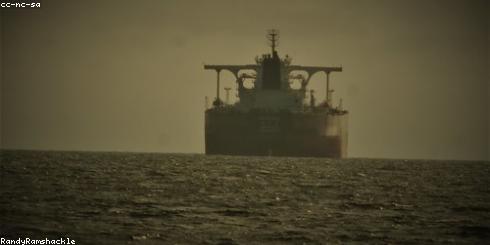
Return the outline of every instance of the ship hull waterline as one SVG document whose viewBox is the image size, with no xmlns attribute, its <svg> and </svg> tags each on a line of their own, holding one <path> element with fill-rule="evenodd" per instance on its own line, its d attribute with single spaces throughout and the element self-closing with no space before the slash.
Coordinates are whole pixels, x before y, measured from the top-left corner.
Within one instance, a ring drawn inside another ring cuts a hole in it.
<svg viewBox="0 0 490 245">
<path fill-rule="evenodd" d="M 347 113 L 333 114 L 322 112 L 296 113 L 286 112 L 246 112 L 211 110 L 206 110 L 205 115 L 205 152 L 209 155 L 235 155 L 268 156 L 316 157 L 343 158 L 347 157 Z"/>
</svg>

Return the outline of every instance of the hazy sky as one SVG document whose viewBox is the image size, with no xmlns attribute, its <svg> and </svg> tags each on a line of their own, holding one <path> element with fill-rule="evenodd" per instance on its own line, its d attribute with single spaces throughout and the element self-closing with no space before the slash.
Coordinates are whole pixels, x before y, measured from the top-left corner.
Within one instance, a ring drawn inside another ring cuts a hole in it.
<svg viewBox="0 0 490 245">
<path fill-rule="evenodd" d="M 203 70 L 203 64 L 246 64 L 254 62 L 254 57 L 268 51 L 265 36 L 266 29 L 277 28 L 281 33 L 279 49 L 280 55 L 290 54 L 295 65 L 343 65 L 344 72 L 332 74 L 332 85 L 335 90 L 334 101 L 343 98 L 344 108 L 349 109 L 349 157 L 460 159 L 490 159 L 489 60 L 489 7 L 487 1 L 407 1 L 380 0 L 332 1 L 149 1 L 42 1 L 42 9 L 1 9 L 1 142 L 3 148 L 74 150 L 107 150 L 173 152 L 204 152 L 204 96 L 215 97 L 215 72 Z M 317 90 L 317 98 L 324 98 L 324 74 L 316 74 L 309 85 Z M 222 73 L 223 86 L 235 86 L 232 74 Z"/>
</svg>

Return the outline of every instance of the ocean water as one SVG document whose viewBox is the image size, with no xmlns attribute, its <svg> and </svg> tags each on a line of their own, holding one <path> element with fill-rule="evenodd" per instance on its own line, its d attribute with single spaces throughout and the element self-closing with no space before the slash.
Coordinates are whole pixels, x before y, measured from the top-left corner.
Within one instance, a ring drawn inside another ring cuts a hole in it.
<svg viewBox="0 0 490 245">
<path fill-rule="evenodd" d="M 0 176 L 0 237 L 14 239 L 27 237 L 34 239 L 70 237 L 78 244 L 346 244 L 481 244 L 490 241 L 490 162 L 402 160 L 263 157 L 210 156 L 196 154 L 151 154 L 29 151 L 1 151 Z"/>
</svg>

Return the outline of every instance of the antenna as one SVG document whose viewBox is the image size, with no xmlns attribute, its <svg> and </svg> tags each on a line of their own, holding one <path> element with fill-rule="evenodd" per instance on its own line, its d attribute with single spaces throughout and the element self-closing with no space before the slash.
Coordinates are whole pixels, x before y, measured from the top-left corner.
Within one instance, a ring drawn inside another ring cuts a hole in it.
<svg viewBox="0 0 490 245">
<path fill-rule="evenodd" d="M 275 29 L 271 29 L 267 31 L 267 38 L 272 49 L 272 53 L 276 52 L 275 51 L 275 49 L 278 45 L 279 31 Z"/>
</svg>

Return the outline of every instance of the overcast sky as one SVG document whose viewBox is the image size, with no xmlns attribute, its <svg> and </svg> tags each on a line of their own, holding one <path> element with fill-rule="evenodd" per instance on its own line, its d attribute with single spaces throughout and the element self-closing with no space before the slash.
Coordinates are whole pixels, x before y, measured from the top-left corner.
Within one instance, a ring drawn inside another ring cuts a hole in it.
<svg viewBox="0 0 490 245">
<path fill-rule="evenodd" d="M 178 152 L 204 152 L 204 96 L 215 97 L 215 72 L 202 69 L 204 64 L 253 64 L 255 56 L 270 51 L 266 44 L 265 31 L 273 27 L 280 30 L 279 55 L 289 54 L 296 65 L 342 65 L 345 71 L 331 75 L 335 101 L 342 97 L 345 110 L 349 110 L 349 139 L 348 156 L 354 157 L 455 159 L 490 159 L 489 62 L 489 7 L 487 1 L 449 1 L 445 0 L 411 1 L 374 0 L 338 1 L 148 1 L 42 1 L 42 9 L 2 9 L 1 16 L 1 142 L 4 149 L 24 149 Z M 325 74 L 316 74 L 310 84 L 319 99 L 324 97 Z M 222 72 L 224 86 L 235 87 L 233 75 Z"/>
</svg>

